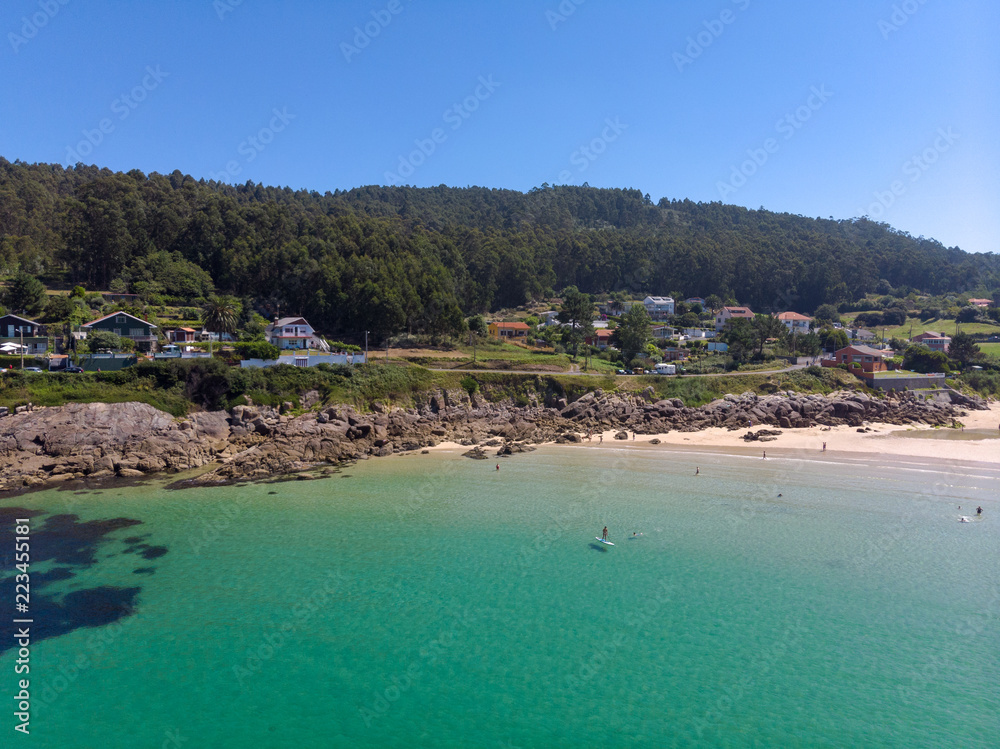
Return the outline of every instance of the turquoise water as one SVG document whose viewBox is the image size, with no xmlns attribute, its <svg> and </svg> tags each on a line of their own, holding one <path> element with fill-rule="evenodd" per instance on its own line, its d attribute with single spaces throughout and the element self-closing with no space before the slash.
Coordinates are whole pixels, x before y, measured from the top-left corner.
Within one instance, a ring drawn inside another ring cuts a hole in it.
<svg viewBox="0 0 1000 749">
<path fill-rule="evenodd" d="M 977 467 L 936 470 L 919 461 L 887 469 L 873 461 L 798 460 L 607 446 L 550 448 L 502 461 L 472 461 L 450 453 L 366 461 L 328 480 L 179 491 L 152 485 L 84 493 L 50 491 L 2 501 L 2 505 L 46 512 L 31 519 L 37 547 L 59 544 L 63 557 L 33 564 L 32 575 L 67 569 L 37 591 L 39 614 L 67 621 L 64 632 L 32 643 L 32 735 L 17 744 L 36 747 L 352 747 L 779 746 L 1000 747 L 1000 616 L 997 470 Z M 14 650 L 0 655 L 0 691 L 12 694 Z M 80 516 L 62 535 L 43 531 L 58 512 Z M 80 523 L 117 518 L 140 520 L 141 524 L 109 529 Z M 83 607 L 80 591 L 119 590 Z M 593 540 L 606 524 L 615 548 L 603 548 Z M 89 533 L 90 564 L 74 538 Z M 985 519 L 957 523 L 981 503 Z"/>
</svg>

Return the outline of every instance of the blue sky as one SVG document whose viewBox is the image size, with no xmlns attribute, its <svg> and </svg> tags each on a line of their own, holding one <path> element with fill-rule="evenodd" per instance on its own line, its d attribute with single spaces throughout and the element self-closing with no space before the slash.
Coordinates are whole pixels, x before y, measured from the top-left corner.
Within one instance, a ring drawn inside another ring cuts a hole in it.
<svg viewBox="0 0 1000 749">
<path fill-rule="evenodd" d="M 193 0 L 159 3 L 118 0 L 8 0 L 0 13 L 0 156 L 30 162 L 91 163 L 117 170 L 136 169 L 325 191 L 371 184 L 478 185 L 526 190 L 546 182 L 636 188 L 652 196 L 732 203 L 811 216 L 847 218 L 866 214 L 913 234 L 972 251 L 1000 251 L 1000 142 L 997 138 L 1000 4 L 987 2 L 844 0 L 834 3 L 738 0 L 675 3 L 560 0 L 481 3 L 440 0 L 311 1 Z"/>
</svg>

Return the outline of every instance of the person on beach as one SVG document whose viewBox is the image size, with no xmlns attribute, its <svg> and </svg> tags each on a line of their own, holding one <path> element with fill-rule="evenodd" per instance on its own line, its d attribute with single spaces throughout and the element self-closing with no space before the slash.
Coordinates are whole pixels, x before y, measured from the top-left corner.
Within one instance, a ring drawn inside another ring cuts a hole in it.
<svg viewBox="0 0 1000 749">
<path fill-rule="evenodd" d="M 825 452 L 827 448 L 827 443 L 825 442 L 823 442 L 822 448 L 822 452 Z"/>
<path fill-rule="evenodd" d="M 497 464 L 496 465 L 496 471 L 499 471 L 500 469 L 499 463 Z"/>
<path fill-rule="evenodd" d="M 763 454 L 762 459 L 766 459 L 766 451 L 763 451 Z"/>
<path fill-rule="evenodd" d="M 608 540 L 608 530 L 606 526 L 605 526 L 602 532 L 602 540 Z"/>
<path fill-rule="evenodd" d="M 983 511 L 981 506 L 978 506 L 977 509 L 977 516 L 981 516 Z"/>
<path fill-rule="evenodd" d="M 700 468 L 698 467 L 696 467 L 696 472 L 695 474 L 696 476 L 699 475 L 700 472 Z"/>
<path fill-rule="evenodd" d="M 603 442 L 603 435 L 602 433 L 599 437 L 599 444 L 602 444 Z"/>
</svg>

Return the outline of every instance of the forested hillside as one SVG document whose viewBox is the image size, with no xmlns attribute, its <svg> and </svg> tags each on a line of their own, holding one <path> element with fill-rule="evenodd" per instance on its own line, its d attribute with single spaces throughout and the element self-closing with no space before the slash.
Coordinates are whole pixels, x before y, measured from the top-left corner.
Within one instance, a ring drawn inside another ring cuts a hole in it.
<svg viewBox="0 0 1000 749">
<path fill-rule="evenodd" d="M 9 275 L 20 267 L 51 285 L 83 284 L 89 290 L 141 285 L 169 297 L 194 301 L 214 289 L 304 314 L 326 334 L 350 336 L 367 329 L 377 336 L 404 330 L 445 333 L 461 323 L 462 316 L 517 305 L 574 284 L 584 292 L 672 293 L 730 298 L 763 311 L 790 307 L 809 312 L 821 304 L 852 300 L 885 286 L 914 288 L 933 293 L 1000 288 L 1000 256 L 970 254 L 866 220 L 825 220 L 724 205 L 662 200 L 657 205 L 637 190 L 544 186 L 528 193 L 484 188 L 367 187 L 331 193 L 199 181 L 182 174 L 115 173 L 95 167 L 13 163 L 0 158 L 0 274 Z"/>
</svg>

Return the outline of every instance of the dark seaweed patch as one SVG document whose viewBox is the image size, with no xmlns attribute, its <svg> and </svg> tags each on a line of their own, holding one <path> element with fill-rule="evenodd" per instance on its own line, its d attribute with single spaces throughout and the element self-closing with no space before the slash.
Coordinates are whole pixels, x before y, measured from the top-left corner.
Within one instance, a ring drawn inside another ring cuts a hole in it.
<svg viewBox="0 0 1000 749">
<path fill-rule="evenodd" d="M 97 547 L 106 540 L 106 536 L 115 530 L 141 524 L 139 520 L 124 518 L 79 522 L 78 516 L 73 514 L 62 514 L 48 517 L 42 527 L 32 533 L 32 556 L 34 562 L 53 560 L 60 564 L 70 564 L 86 566 L 95 564 Z"/>
<path fill-rule="evenodd" d="M 75 573 L 68 568 L 62 567 L 58 567 L 44 573 L 31 573 L 31 581 L 36 587 L 43 586 L 49 583 L 72 578 Z"/>
<path fill-rule="evenodd" d="M 0 507 L 0 527 L 6 529 L 13 526 L 16 519 L 21 518 L 32 518 L 44 514 L 43 511 L 14 507 Z"/>
<path fill-rule="evenodd" d="M 146 548 L 141 552 L 141 556 L 146 559 L 154 559 L 165 555 L 168 551 L 167 547 L 161 546 L 152 546 Z"/>
<path fill-rule="evenodd" d="M 141 574 L 150 575 L 155 572 L 155 567 L 144 567 L 133 570 L 133 574 Z"/>
<path fill-rule="evenodd" d="M 122 588 L 109 586 L 74 591 L 66 594 L 61 601 L 53 597 L 33 594 L 31 601 L 31 617 L 34 621 L 31 630 L 33 642 L 59 636 L 83 627 L 100 627 L 113 623 L 134 613 L 139 587 Z M 0 600 L 0 615 L 8 622 L 14 617 L 9 596 Z M 17 646 L 13 638 L 4 638 L 0 643 L 0 652 Z"/>
</svg>

